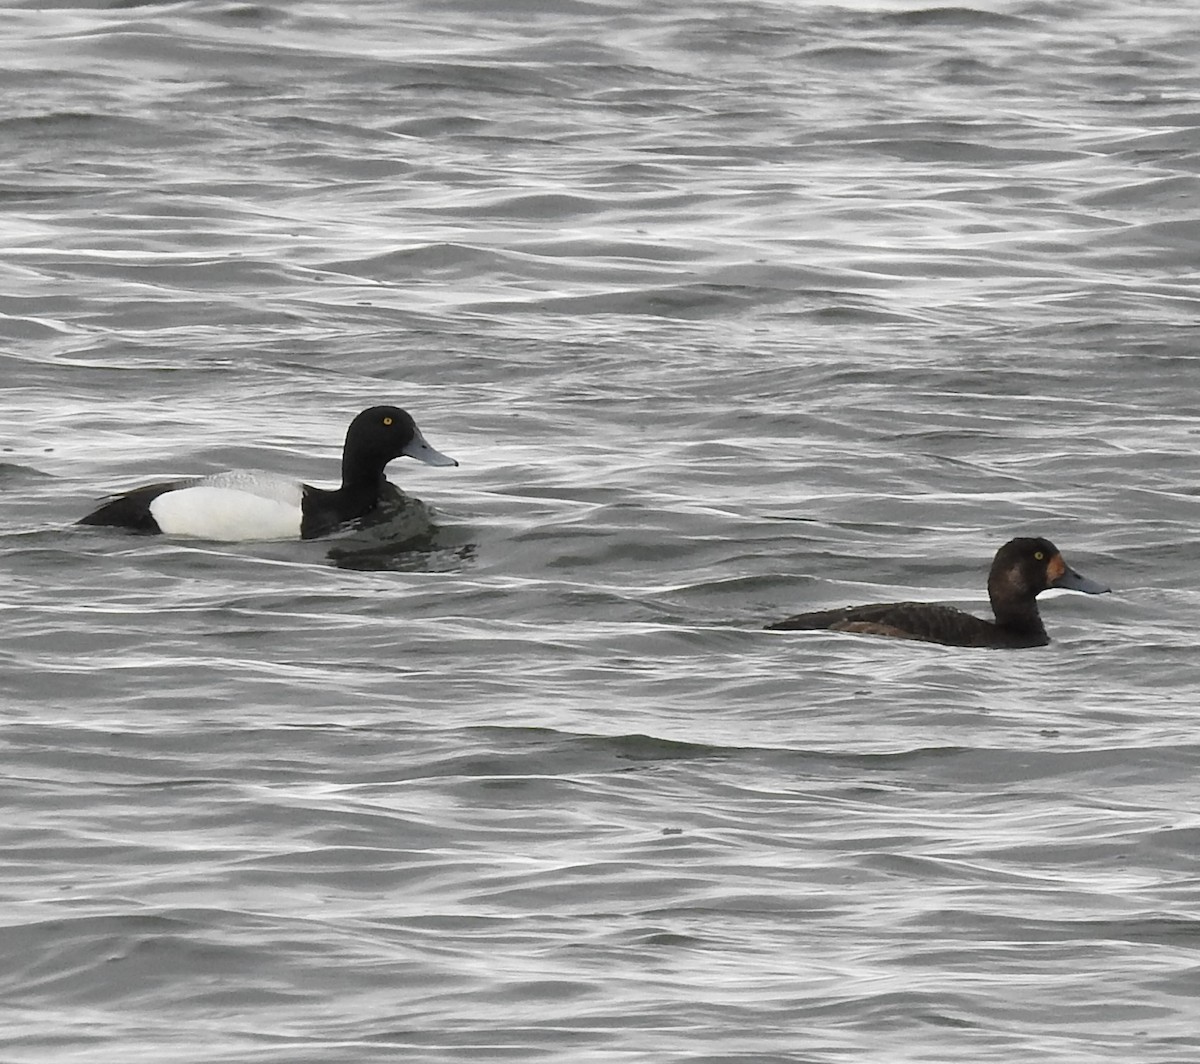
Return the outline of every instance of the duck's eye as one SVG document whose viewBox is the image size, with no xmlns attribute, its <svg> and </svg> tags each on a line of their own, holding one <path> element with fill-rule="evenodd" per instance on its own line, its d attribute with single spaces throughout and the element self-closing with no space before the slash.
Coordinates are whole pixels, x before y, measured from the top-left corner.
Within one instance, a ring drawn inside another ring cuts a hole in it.
<svg viewBox="0 0 1200 1064">
<path fill-rule="evenodd" d="M 1034 553 L 1034 558 L 1039 561 L 1045 560 L 1045 553 L 1040 550 Z"/>
<path fill-rule="evenodd" d="M 389 416 L 385 416 L 382 420 L 382 422 L 385 426 L 389 426 L 393 424 L 393 418 Z"/>
</svg>

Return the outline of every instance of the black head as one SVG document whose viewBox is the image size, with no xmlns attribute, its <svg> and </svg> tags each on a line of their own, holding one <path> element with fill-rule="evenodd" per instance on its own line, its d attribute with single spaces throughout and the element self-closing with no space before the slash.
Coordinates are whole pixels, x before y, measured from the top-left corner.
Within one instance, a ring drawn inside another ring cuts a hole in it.
<svg viewBox="0 0 1200 1064">
<path fill-rule="evenodd" d="M 1019 537 L 1009 541 L 997 552 L 988 579 L 989 596 L 995 606 L 998 597 L 1007 602 L 1030 601 L 1047 588 L 1059 588 L 1079 591 L 1090 594 L 1107 593 L 1110 589 L 1077 573 L 1066 564 L 1059 550 L 1048 539 L 1037 537 Z"/>
<path fill-rule="evenodd" d="M 386 456 L 385 461 L 401 456 L 417 432 L 417 427 L 411 416 L 404 410 L 391 406 L 379 406 L 366 409 L 357 415 L 349 425 L 346 437 L 346 446 L 381 456 Z"/>
<path fill-rule="evenodd" d="M 402 456 L 409 456 L 430 465 L 441 466 L 458 465 L 457 461 L 439 452 L 430 446 L 410 415 L 404 410 L 394 406 L 376 406 L 364 410 L 353 419 L 347 431 L 343 460 L 343 481 L 365 478 L 377 479 L 389 461 Z"/>
</svg>

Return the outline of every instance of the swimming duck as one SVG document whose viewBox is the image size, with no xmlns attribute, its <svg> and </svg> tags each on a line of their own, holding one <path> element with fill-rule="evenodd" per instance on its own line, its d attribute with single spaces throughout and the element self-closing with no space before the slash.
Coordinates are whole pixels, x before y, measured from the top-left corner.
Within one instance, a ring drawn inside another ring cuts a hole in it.
<svg viewBox="0 0 1200 1064">
<path fill-rule="evenodd" d="M 297 538 L 310 539 L 328 534 L 342 524 L 367 516 L 376 508 L 384 491 L 395 490 L 385 478 L 385 468 L 392 459 L 406 455 L 433 466 L 458 466 L 458 462 L 430 446 L 410 415 L 396 406 L 374 406 L 359 413 L 348 426 L 342 458 L 342 483 L 337 489 L 322 489 L 267 473 L 240 470 L 146 485 L 114 496 L 80 520 L 78 524 L 116 526 L 146 533 L 159 533 L 227 541 Z"/>
<path fill-rule="evenodd" d="M 998 550 L 988 576 L 988 594 L 996 620 L 984 620 L 950 606 L 919 602 L 873 604 L 799 614 L 765 626 L 770 630 L 830 630 L 906 638 L 964 647 L 1019 648 L 1042 646 L 1050 643 L 1037 608 L 1037 594 L 1052 587 L 1094 594 L 1108 593 L 1110 589 L 1073 571 L 1065 562 L 1059 550 L 1048 539 L 1022 537 L 1011 540 Z"/>
</svg>

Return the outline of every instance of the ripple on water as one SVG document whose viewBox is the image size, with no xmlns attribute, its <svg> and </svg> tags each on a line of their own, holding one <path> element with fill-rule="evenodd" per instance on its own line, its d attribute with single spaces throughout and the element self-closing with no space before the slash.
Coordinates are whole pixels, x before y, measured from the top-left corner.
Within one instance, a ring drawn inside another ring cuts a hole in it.
<svg viewBox="0 0 1200 1064">
<path fill-rule="evenodd" d="M 1195 766 L 1194 46 L 1183 11 L 1033 4 L 998 12 L 969 7 L 639 6 L 544 4 L 73 7 L 16 12 L 7 33 L 2 314 L 4 641 L 0 650 L 6 921 L 0 968 L 12 1058 L 285 1060 L 663 1058 L 841 1061 L 877 1057 L 881 1038 L 913 1060 L 1193 1061 Z M 233 544 L 175 541 L 72 526 L 100 493 L 173 473 L 251 466 L 332 484 L 347 417 L 375 401 L 400 402 L 462 468 L 391 467 L 411 503 L 325 542 Z M 760 627 L 804 607 L 883 599 L 945 600 L 984 613 L 986 565 L 1002 541 L 1042 533 L 1115 594 L 1046 600 L 1050 647 L 1014 655 Z"/>
</svg>

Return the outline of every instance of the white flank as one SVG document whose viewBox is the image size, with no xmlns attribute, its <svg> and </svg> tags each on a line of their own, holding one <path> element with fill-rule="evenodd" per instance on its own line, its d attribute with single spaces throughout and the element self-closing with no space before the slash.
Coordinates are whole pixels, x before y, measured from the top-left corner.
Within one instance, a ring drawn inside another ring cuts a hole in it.
<svg viewBox="0 0 1200 1064">
<path fill-rule="evenodd" d="M 286 501 L 240 489 L 214 485 L 210 482 L 163 493 L 150 504 L 150 512 L 164 534 L 224 541 L 295 539 L 300 537 L 301 513 L 299 502 L 299 485 L 295 486 L 296 501 Z"/>
</svg>

